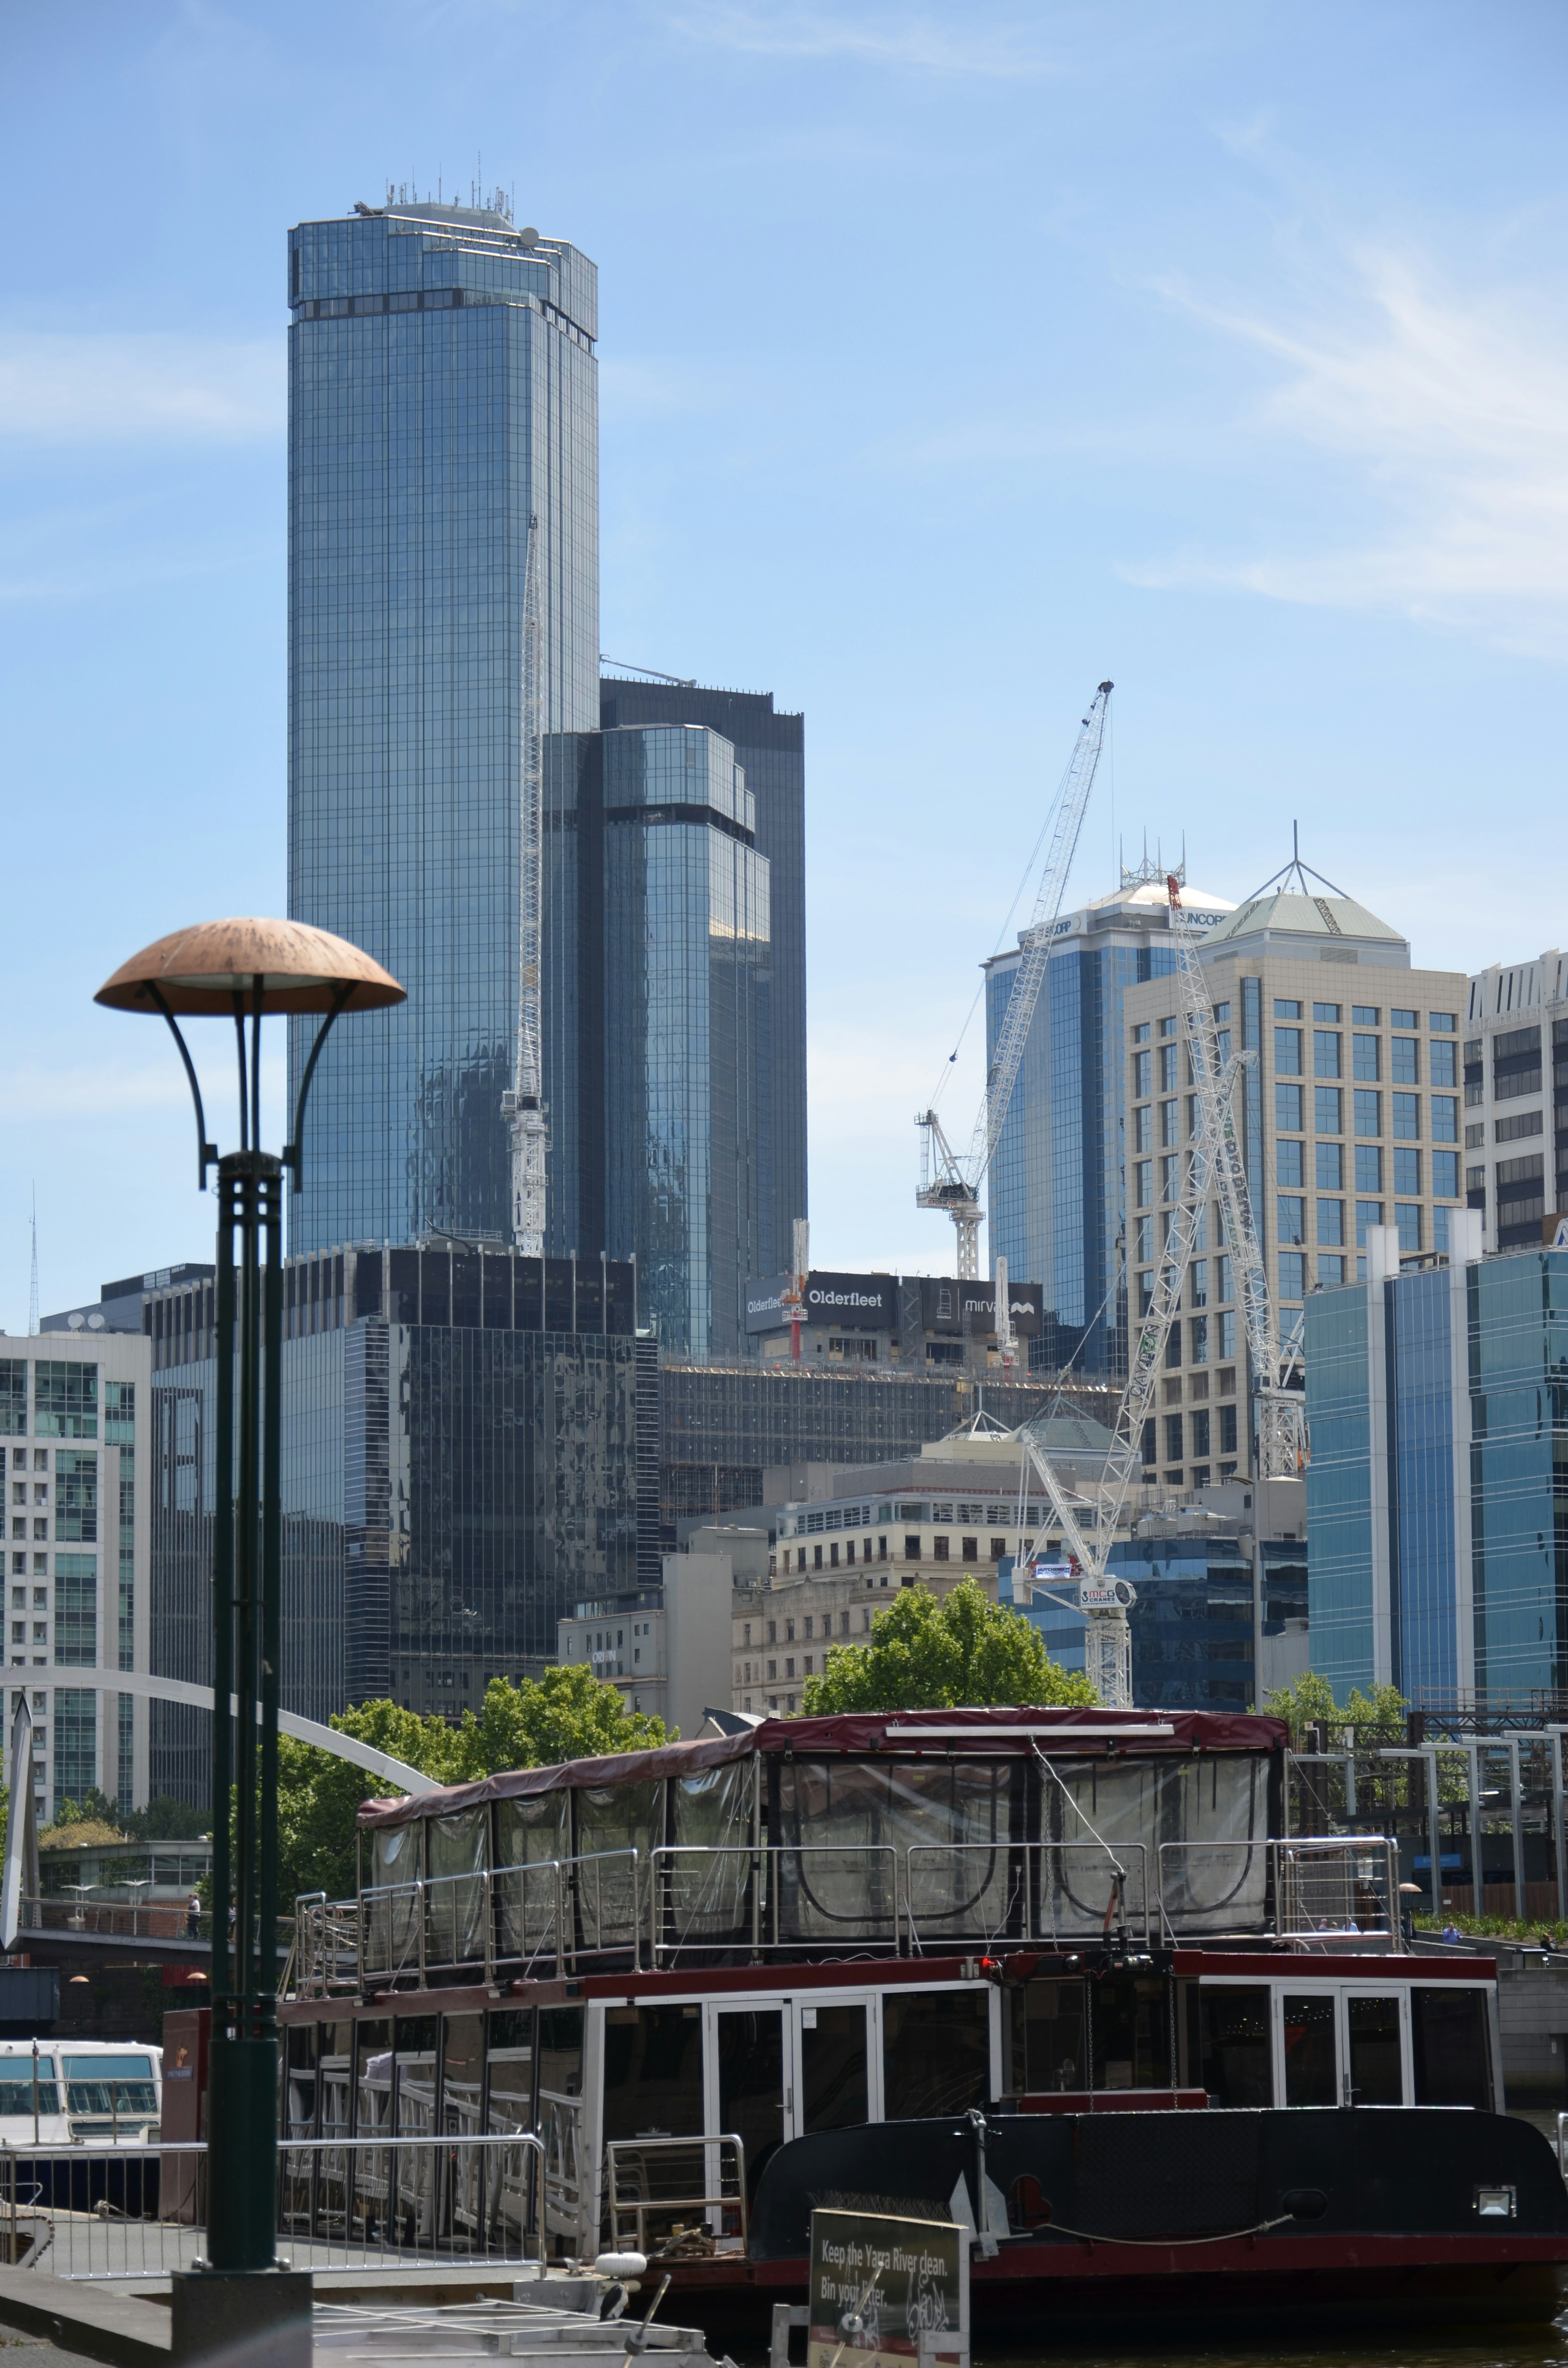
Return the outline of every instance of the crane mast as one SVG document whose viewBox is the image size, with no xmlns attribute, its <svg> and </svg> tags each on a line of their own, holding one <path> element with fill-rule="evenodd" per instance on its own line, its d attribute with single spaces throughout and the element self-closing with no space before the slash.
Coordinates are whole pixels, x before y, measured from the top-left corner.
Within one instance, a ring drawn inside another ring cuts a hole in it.
<svg viewBox="0 0 1568 2368">
<path fill-rule="evenodd" d="M 1213 1142 L 1214 1180 L 1223 1216 L 1226 1243 L 1234 1264 L 1257 1400 L 1258 1477 L 1295 1477 L 1306 1461 L 1304 1413 L 1301 1393 L 1285 1386 L 1301 1353 L 1297 1333 L 1282 1344 L 1252 1207 L 1243 1149 L 1235 1121 L 1233 1087 L 1243 1055 L 1226 1065 L 1221 1064 L 1213 1008 L 1200 956 L 1200 934 L 1181 899 L 1179 881 L 1174 874 L 1167 876 L 1171 932 L 1176 943 L 1185 1037 L 1192 1082 L 1201 1110 L 1203 1131 Z"/>
<path fill-rule="evenodd" d="M 979 1278 L 980 1189 L 994 1159 L 1046 972 L 1053 931 L 1099 760 L 1112 682 L 1099 684 L 1057 792 L 1049 849 L 1038 890 L 1032 923 L 1022 938 L 1022 951 L 967 1155 L 961 1160 L 950 1144 L 933 1109 L 916 1116 L 922 1133 L 922 1179 L 916 1205 L 945 1210 L 956 1227 L 959 1279 Z"/>
<path fill-rule="evenodd" d="M 542 901 L 542 641 L 538 518 L 529 517 L 522 627 L 520 769 L 518 824 L 518 964 L 513 1079 L 500 1104 L 511 1135 L 510 1170 L 513 1238 L 516 1247 L 530 1257 L 543 1255 L 546 1231 L 548 1132 L 542 1096 L 541 961 Z"/>
</svg>

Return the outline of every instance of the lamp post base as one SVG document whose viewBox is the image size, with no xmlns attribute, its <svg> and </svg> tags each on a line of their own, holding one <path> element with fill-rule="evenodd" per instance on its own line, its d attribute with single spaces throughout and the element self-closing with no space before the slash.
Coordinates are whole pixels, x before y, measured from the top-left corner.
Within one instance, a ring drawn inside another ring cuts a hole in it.
<svg viewBox="0 0 1568 2368">
<path fill-rule="evenodd" d="M 311 2271 L 278 2269 L 231 2271 L 199 2270 L 173 2273 L 171 2359 L 175 2368 L 184 2368 L 227 2354 L 249 2368 L 311 2368 L 312 2336 L 312 2279 Z"/>
</svg>

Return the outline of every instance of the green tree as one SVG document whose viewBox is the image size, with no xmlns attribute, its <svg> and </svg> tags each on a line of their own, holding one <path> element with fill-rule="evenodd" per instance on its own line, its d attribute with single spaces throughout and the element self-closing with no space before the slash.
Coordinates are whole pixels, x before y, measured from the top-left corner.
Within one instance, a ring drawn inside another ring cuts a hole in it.
<svg viewBox="0 0 1568 2368">
<path fill-rule="evenodd" d="M 119 1821 L 127 1837 L 139 1841 L 196 1839 L 204 1837 L 210 1828 L 211 1816 L 210 1804 L 199 1807 L 172 1796 L 154 1796 L 142 1808 L 119 1814 Z"/>
<path fill-rule="evenodd" d="M 1292 1748 L 1301 1748 L 1304 1728 L 1316 1724 L 1327 1730 L 1331 1747 L 1365 1750 L 1404 1743 L 1408 1703 L 1392 1683 L 1374 1683 L 1369 1695 L 1353 1687 L 1343 1705 L 1336 1702 L 1330 1683 L 1316 1672 L 1306 1671 L 1290 1685 L 1267 1694 L 1264 1710 L 1287 1720 Z"/>
<path fill-rule="evenodd" d="M 437 1715 L 423 1716 L 386 1700 L 372 1701 L 333 1717 L 332 1726 L 447 1784 L 465 1782 L 503 1770 L 649 1747 L 665 1740 L 662 1721 L 628 1710 L 619 1691 L 581 1667 L 550 1668 L 537 1680 L 492 1679 L 480 1714 L 467 1713 L 456 1727 Z M 299 1894 L 324 1891 L 332 1898 L 354 1892 L 357 1868 L 357 1810 L 366 1798 L 396 1796 L 402 1787 L 306 1743 L 279 1736 L 279 1893 L 286 1913 Z"/>
<path fill-rule="evenodd" d="M 1069 1673 L 1050 1658 L 1039 1632 L 1020 1611 L 992 1604 L 973 1578 L 966 1577 L 942 1600 L 920 1587 L 902 1589 L 896 1600 L 876 1617 L 869 1644 L 832 1647 L 823 1674 L 806 1680 L 801 1709 L 805 1714 L 991 1704 L 1094 1704 L 1098 1699 L 1085 1676 Z"/>
</svg>

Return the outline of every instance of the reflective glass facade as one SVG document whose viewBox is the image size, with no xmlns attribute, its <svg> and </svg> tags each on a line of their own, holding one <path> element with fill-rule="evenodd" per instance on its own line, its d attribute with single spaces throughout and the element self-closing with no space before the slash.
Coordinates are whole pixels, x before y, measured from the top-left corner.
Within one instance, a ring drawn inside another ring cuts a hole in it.
<svg viewBox="0 0 1568 2368">
<path fill-rule="evenodd" d="M 656 1554 L 650 1454 L 657 1426 L 658 1364 L 635 1335 L 632 1269 L 616 1263 L 395 1247 L 291 1261 L 285 1272 L 283 1706 L 318 1720 L 356 1701 L 389 1694 L 413 1707 L 455 1713 L 478 1705 L 491 1674 L 518 1676 L 553 1654 L 558 1618 L 575 1600 L 637 1584 L 642 1504 L 645 1566 Z M 211 1286 L 153 1301 L 153 1667 L 158 1673 L 206 1683 L 210 1668 L 213 1383 Z M 175 1706 L 153 1705 L 153 1790 L 199 1801 L 207 1770 L 207 1716 Z"/>
<path fill-rule="evenodd" d="M 1342 1698 L 1350 1686 L 1389 1677 L 1411 1701 L 1442 1706 L 1471 1695 L 1495 1708 L 1521 1708 L 1568 1687 L 1568 1252 L 1510 1252 L 1455 1269 L 1428 1265 L 1307 1300 L 1308 1406 L 1312 1453 L 1308 1474 L 1312 1661 Z"/>
<path fill-rule="evenodd" d="M 596 269 L 569 245 L 527 245 L 500 214 L 426 205 L 300 225 L 290 235 L 290 912 L 365 947 L 409 990 L 406 1004 L 335 1031 L 313 1084 L 304 1192 L 290 1198 L 290 1248 L 301 1253 L 347 1240 L 405 1240 L 436 1231 L 505 1239 L 510 1233 L 508 1143 L 499 1107 L 512 1067 L 517 983 L 521 634 L 529 517 L 540 522 L 547 730 L 591 729 L 598 718 Z M 290 1095 L 315 1023 L 291 1023 Z"/>
<path fill-rule="evenodd" d="M 705 726 L 648 726 L 556 738 L 548 746 L 546 773 L 545 1086 L 551 1132 L 549 1240 L 553 1247 L 637 1260 L 640 1306 L 669 1352 L 696 1358 L 739 1353 L 744 1343 L 744 1287 L 774 1235 L 771 1042 L 772 989 L 769 865 L 756 843 L 756 801 L 730 743 Z"/>
<path fill-rule="evenodd" d="M 785 1272 L 792 1260 L 792 1221 L 807 1215 L 806 1005 L 804 863 L 805 808 L 803 716 L 774 712 L 773 696 L 604 677 L 600 683 L 600 720 L 605 730 L 654 723 L 702 723 L 731 744 L 753 803 L 756 848 L 768 867 L 767 1034 L 770 1090 L 758 1115 L 758 1159 L 766 1204 L 758 1210 L 763 1272 Z"/>
</svg>

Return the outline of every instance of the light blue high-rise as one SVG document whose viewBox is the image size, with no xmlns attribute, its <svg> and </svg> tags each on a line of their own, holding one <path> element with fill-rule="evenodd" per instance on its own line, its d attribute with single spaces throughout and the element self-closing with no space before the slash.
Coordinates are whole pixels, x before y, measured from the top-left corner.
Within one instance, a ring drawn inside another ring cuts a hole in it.
<svg viewBox="0 0 1568 2368">
<path fill-rule="evenodd" d="M 499 1103 L 511 1074 L 517 990 L 522 616 L 530 518 L 538 520 L 544 633 L 543 729 L 589 731 L 598 723 L 597 269 L 572 245 L 513 225 L 503 205 L 465 208 L 390 196 L 385 205 L 299 226 L 290 233 L 290 912 L 363 946 L 405 985 L 408 1002 L 335 1034 L 313 1083 L 303 1194 L 290 1197 L 290 1250 L 445 1234 L 490 1240 L 509 1235 L 509 1144 Z M 295 1022 L 290 1049 L 290 1098 L 309 1034 Z"/>
</svg>

